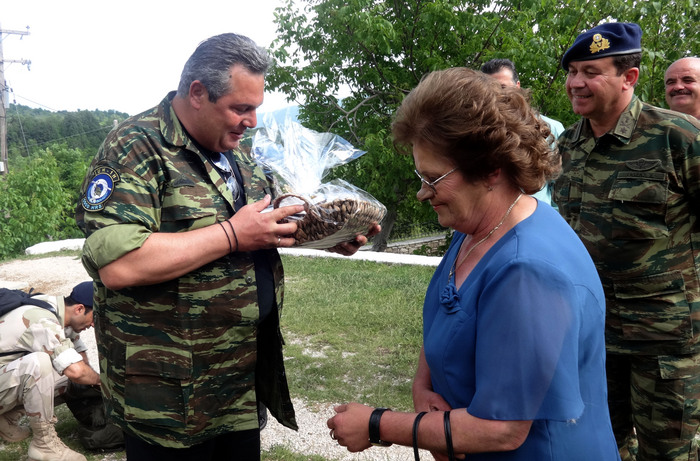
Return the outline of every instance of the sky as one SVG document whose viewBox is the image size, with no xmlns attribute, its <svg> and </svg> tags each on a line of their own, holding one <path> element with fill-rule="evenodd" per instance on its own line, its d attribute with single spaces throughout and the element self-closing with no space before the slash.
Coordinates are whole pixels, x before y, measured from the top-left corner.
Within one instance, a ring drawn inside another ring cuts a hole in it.
<svg viewBox="0 0 700 461">
<path fill-rule="evenodd" d="M 133 115 L 157 105 L 168 92 L 176 89 L 183 66 L 198 44 L 208 37 L 226 32 L 233 32 L 248 36 L 261 46 L 269 47 L 275 36 L 274 9 L 284 4 L 282 0 L 193 0 L 122 0 L 109 2 L 101 0 L 0 0 L 0 22 L 5 80 L 10 89 L 9 102 L 53 111 L 100 110 L 115 110 Z M 258 113 L 276 110 L 291 105 L 282 94 L 267 92 Z M 9 34 L 4 31 L 28 31 L 28 35 Z M 8 61 L 30 60 L 30 66 Z"/>
</svg>

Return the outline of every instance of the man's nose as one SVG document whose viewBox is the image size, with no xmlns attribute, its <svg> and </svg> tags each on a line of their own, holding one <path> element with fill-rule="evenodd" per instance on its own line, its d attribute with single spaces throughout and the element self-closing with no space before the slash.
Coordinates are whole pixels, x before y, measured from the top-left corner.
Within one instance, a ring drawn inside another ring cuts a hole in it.
<svg viewBox="0 0 700 461">
<path fill-rule="evenodd" d="M 244 117 L 243 124 L 248 128 L 253 128 L 257 126 L 257 115 L 256 111 L 252 111 Z"/>
</svg>

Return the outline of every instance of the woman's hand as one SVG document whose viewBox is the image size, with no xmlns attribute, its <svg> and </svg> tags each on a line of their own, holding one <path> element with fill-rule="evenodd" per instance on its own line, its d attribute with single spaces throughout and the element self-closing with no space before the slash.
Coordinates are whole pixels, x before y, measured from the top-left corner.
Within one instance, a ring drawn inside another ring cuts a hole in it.
<svg viewBox="0 0 700 461">
<path fill-rule="evenodd" d="M 442 396 L 431 389 L 425 388 L 418 389 L 415 385 L 413 388 L 413 398 L 415 410 L 416 412 L 427 411 L 425 412 L 438 411 L 447 411 L 452 409 Z"/>
<path fill-rule="evenodd" d="M 433 391 L 429 368 L 425 356 L 424 348 L 421 346 L 417 368 L 412 387 L 413 400 L 415 411 L 419 412 L 424 411 L 428 412 L 433 411 L 445 411 L 453 409 L 450 406 L 441 395 Z"/>
<path fill-rule="evenodd" d="M 333 247 L 328 249 L 327 251 L 337 253 L 346 256 L 350 256 L 354 254 L 363 246 L 368 243 L 368 239 L 377 234 L 381 231 L 381 226 L 375 223 L 369 229 L 366 235 L 358 234 L 354 240 L 338 244 Z"/>
<path fill-rule="evenodd" d="M 369 440 L 369 420 L 374 408 L 357 403 L 348 403 L 335 406 L 336 415 L 327 420 L 327 425 L 331 430 L 330 434 L 333 439 L 338 441 L 339 445 L 347 447 L 348 451 L 353 452 L 359 452 L 371 447 Z"/>
</svg>

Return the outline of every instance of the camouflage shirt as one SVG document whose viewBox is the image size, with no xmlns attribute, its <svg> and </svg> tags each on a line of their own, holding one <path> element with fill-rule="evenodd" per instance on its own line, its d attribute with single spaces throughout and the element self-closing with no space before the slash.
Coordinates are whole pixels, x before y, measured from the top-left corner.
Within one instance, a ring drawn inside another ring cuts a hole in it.
<svg viewBox="0 0 700 461">
<path fill-rule="evenodd" d="M 98 269 L 141 246 L 152 232 L 186 232 L 219 223 L 235 214 L 233 197 L 225 182 L 182 127 L 171 105 L 173 91 L 157 107 L 128 119 L 108 135 L 91 165 L 83 186 L 75 220 L 87 237 L 83 252 L 83 264 L 96 282 L 95 323 L 107 412 L 124 430 L 151 443 L 174 448 L 188 447 L 227 432 L 257 429 L 257 399 L 261 400 L 284 425 L 296 428 L 282 361 L 282 344 L 278 315 L 271 315 L 260 324 L 255 262 L 265 261 L 272 275 L 273 302 L 278 309 L 282 307 L 283 277 L 281 261 L 276 250 L 230 254 L 176 279 L 155 285 L 109 290 L 100 282 Z M 260 200 L 272 191 L 263 173 L 244 152 L 234 152 L 248 203 Z"/>
<path fill-rule="evenodd" d="M 700 250 L 700 123 L 694 118 L 643 103 L 635 96 L 613 130 L 596 139 L 587 120 L 582 119 L 564 132 L 558 141 L 563 163 L 563 174 L 556 182 L 554 196 L 562 215 L 579 235 L 595 262 L 605 290 L 607 307 L 606 340 L 610 352 L 652 354 L 684 354 L 700 352 L 700 277 L 698 273 Z"/>
</svg>

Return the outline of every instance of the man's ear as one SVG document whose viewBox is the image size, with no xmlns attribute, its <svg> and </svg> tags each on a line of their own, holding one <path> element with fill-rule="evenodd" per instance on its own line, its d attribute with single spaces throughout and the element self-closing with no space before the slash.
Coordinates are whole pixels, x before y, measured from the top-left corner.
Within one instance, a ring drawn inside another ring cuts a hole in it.
<svg viewBox="0 0 700 461">
<path fill-rule="evenodd" d="M 204 86 L 200 81 L 196 80 L 191 83 L 188 96 L 190 101 L 191 106 L 196 109 L 200 109 L 202 105 L 208 98 L 208 92 Z"/>
<path fill-rule="evenodd" d="M 634 88 L 638 80 L 639 76 L 639 68 L 633 67 L 624 72 L 623 76 L 624 78 L 624 85 L 625 89 Z"/>
</svg>

